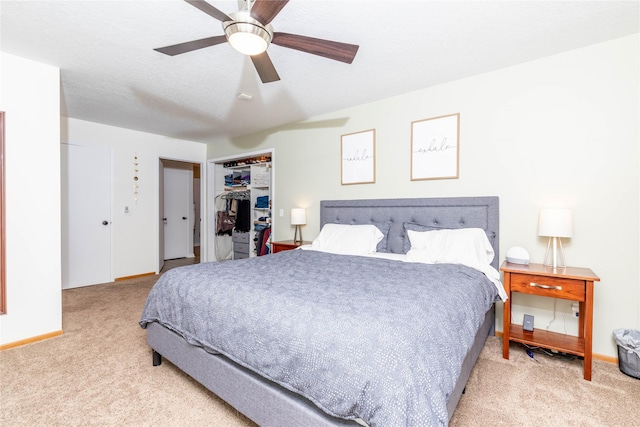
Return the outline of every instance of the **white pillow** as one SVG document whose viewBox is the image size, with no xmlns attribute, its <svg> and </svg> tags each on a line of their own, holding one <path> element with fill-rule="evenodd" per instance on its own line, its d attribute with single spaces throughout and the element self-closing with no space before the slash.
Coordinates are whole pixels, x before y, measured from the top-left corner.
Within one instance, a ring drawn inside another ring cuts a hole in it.
<svg viewBox="0 0 640 427">
<path fill-rule="evenodd" d="M 411 244 L 411 248 L 407 254 L 407 260 L 410 261 L 431 264 L 445 263 L 462 264 L 484 273 L 497 289 L 502 301 L 507 301 L 507 294 L 500 280 L 500 273 L 490 265 L 495 255 L 494 251 L 484 231 L 478 228 L 468 228 L 466 229 L 446 229 L 420 232 L 411 230 L 407 230 Z"/>
<path fill-rule="evenodd" d="M 461 264 L 473 267 L 490 265 L 493 260 L 495 253 L 483 229 L 476 228 L 466 228 L 462 229 L 446 229 L 420 232 L 411 230 L 407 230 L 411 246 L 407 256 L 411 261 L 436 264 L 441 263 L 452 263 Z"/>
<path fill-rule="evenodd" d="M 375 253 L 377 245 L 383 238 L 384 234 L 374 225 L 369 224 L 365 225 L 358 225 L 336 224 L 331 223 L 324 225 L 318 237 L 312 242 L 311 249 L 326 252 L 350 255 L 365 255 Z"/>
</svg>

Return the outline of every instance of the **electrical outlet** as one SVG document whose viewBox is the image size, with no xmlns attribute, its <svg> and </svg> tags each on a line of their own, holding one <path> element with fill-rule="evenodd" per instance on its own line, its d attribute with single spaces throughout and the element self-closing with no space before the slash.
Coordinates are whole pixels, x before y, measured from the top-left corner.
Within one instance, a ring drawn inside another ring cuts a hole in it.
<svg viewBox="0 0 640 427">
<path fill-rule="evenodd" d="M 579 318 L 579 305 L 577 302 L 573 302 L 571 308 L 572 309 L 573 317 Z"/>
</svg>

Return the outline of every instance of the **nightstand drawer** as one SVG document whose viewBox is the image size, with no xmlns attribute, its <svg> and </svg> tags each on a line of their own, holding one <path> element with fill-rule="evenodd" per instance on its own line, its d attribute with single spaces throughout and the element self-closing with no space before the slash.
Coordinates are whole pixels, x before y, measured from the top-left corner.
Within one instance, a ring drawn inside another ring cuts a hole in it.
<svg viewBox="0 0 640 427">
<path fill-rule="evenodd" d="M 550 297 L 581 301 L 585 301 L 585 282 L 581 280 L 549 277 L 536 275 L 518 274 L 511 274 L 511 291 Z"/>
</svg>

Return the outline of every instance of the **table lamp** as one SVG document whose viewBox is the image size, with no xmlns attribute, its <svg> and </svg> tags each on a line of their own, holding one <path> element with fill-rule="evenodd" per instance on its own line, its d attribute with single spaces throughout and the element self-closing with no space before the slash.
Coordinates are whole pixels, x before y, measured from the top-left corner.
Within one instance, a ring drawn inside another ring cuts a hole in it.
<svg viewBox="0 0 640 427">
<path fill-rule="evenodd" d="M 301 225 L 306 225 L 306 210 L 303 208 L 291 208 L 291 225 L 295 225 L 294 243 L 298 244 L 302 244 Z"/>
<path fill-rule="evenodd" d="M 545 208 L 540 210 L 538 221 L 538 235 L 541 236 L 549 237 L 547 248 L 545 256 L 544 265 L 555 268 L 561 268 L 566 267 L 561 238 L 568 238 L 572 237 L 572 213 L 570 209 L 558 208 Z"/>
</svg>

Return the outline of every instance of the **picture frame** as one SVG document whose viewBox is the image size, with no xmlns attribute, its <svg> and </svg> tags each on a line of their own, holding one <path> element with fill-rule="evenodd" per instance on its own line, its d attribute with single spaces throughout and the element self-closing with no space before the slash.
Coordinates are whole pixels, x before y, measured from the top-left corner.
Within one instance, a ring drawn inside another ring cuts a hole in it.
<svg viewBox="0 0 640 427">
<path fill-rule="evenodd" d="M 411 140 L 411 180 L 459 179 L 459 146 L 460 112 L 416 121 L 412 121 Z"/>
<path fill-rule="evenodd" d="M 375 183 L 375 128 L 363 131 L 347 134 L 341 136 L 341 184 L 345 185 Z"/>
</svg>

